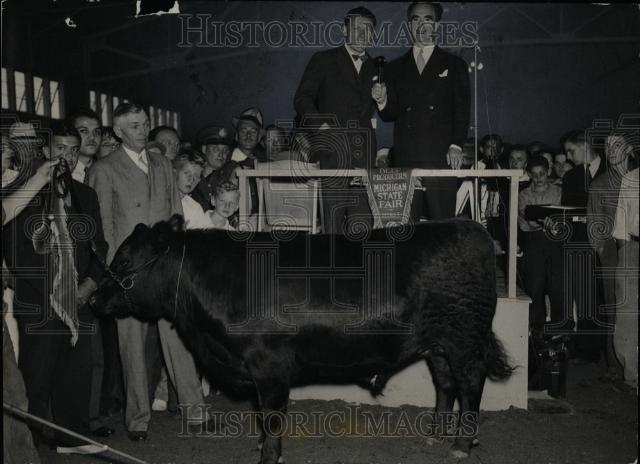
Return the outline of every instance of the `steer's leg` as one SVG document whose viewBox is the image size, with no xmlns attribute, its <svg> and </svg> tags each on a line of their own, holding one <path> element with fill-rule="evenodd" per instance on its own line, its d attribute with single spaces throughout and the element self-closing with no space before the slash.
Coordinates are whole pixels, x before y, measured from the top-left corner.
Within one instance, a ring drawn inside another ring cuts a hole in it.
<svg viewBox="0 0 640 464">
<path fill-rule="evenodd" d="M 265 377 L 253 377 L 257 390 L 262 418 L 263 435 L 264 439 L 261 450 L 261 457 L 260 464 L 277 464 L 281 455 L 281 437 L 285 433 L 286 421 L 286 414 L 290 388 L 289 387 L 287 375 L 277 376 L 269 376 Z"/>
<path fill-rule="evenodd" d="M 471 358 L 459 359 L 452 370 L 459 389 L 459 396 L 460 408 L 458 434 L 452 448 L 452 453 L 454 457 L 459 458 L 467 457 L 470 449 L 473 445 L 477 443 L 477 437 L 479 425 L 479 411 L 485 379 L 487 375 L 487 371 L 483 359 L 472 357 Z"/>
<path fill-rule="evenodd" d="M 452 434 L 455 430 L 455 417 L 453 412 L 453 408 L 458 392 L 457 384 L 447 360 L 444 356 L 437 354 L 430 354 L 426 360 L 432 376 L 436 392 L 436 409 L 433 421 L 433 435 L 427 438 L 427 443 L 431 445 L 441 440 L 443 436 Z"/>
</svg>

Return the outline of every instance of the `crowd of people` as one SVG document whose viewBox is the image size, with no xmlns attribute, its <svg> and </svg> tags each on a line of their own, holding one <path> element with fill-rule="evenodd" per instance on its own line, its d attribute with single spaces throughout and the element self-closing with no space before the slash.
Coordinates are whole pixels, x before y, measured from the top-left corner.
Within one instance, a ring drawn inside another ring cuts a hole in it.
<svg viewBox="0 0 640 464">
<path fill-rule="evenodd" d="M 449 168 L 520 169 L 518 210 L 520 283 L 531 298 L 530 327 L 536 338 L 575 333 L 575 353 L 588 361 L 597 361 L 604 352 L 610 372 L 637 386 L 637 327 L 631 306 L 637 299 L 637 289 L 625 277 L 624 270 L 638 261 L 638 143 L 623 133 L 607 134 L 598 146 L 585 130 L 571 131 L 561 141 L 561 149 L 552 149 L 539 142 L 506 145 L 498 134 L 489 134 L 480 141 L 478 154 L 466 137 L 469 124 L 469 87 L 466 63 L 433 44 L 433 33 L 443 13 L 439 4 L 417 2 L 406 10 L 415 47 L 389 65 L 386 82 L 376 82 L 374 65 L 365 52 L 376 17 L 363 6 L 350 11 L 344 21 L 345 46 L 314 54 L 304 72 L 294 100 L 299 122 L 295 132 L 265 123 L 259 108 L 248 108 L 225 125 L 201 127 L 193 140 L 186 140 L 173 126 L 151 127 L 145 108 L 135 103 L 121 103 L 113 112 L 113 127 L 103 127 L 100 118 L 90 109 L 71 114 L 62 126 L 40 131 L 26 123 L 16 123 L 2 138 L 3 250 L 18 326 L 5 325 L 15 344 L 2 346 L 16 355 L 20 369 L 4 375 L 4 383 L 24 380 L 26 396 L 15 401 L 40 418 L 51 416 L 55 423 L 80 434 L 108 437 L 115 431 L 103 424 L 103 418 L 123 411 L 129 440 L 146 441 L 152 410 L 176 410 L 178 404 L 193 406 L 181 412 L 189 427 L 201 427 L 211 419 L 201 407 L 208 389 L 191 355 L 166 319 L 151 324 L 130 317 L 114 321 L 95 319 L 87 303 L 119 246 L 138 223 L 152 224 L 181 213 L 187 228 L 235 230 L 255 226 L 258 201 L 255 180 L 246 193 L 239 190 L 238 170 L 255 168 L 257 163 L 286 159 L 316 163 L 323 168 L 374 168 L 378 166 L 444 169 Z M 372 218 L 364 187 L 345 178 L 337 182 L 322 181 L 325 233 L 344 233 L 351 219 Z M 446 219 L 466 213 L 455 209 L 456 179 L 423 178 L 412 203 L 412 220 Z M 498 255 L 508 252 L 508 184 L 489 178 L 482 180 L 481 219 L 494 238 Z M 394 147 L 377 150 L 371 117 L 376 110 L 384 121 L 394 121 Z M 53 439 L 60 452 L 92 452 L 83 441 L 58 432 Z M 584 213 L 532 216 L 530 206 L 559 206 L 585 208 Z M 242 195 L 248 195 L 250 220 L 240 225 L 238 211 Z M 595 277 L 599 269 L 619 269 L 615 282 Z M 435 94 L 423 90 L 438 80 L 449 79 Z M 346 121 L 358 121 L 361 131 L 344 131 Z M 35 441 L 43 440 L 42 429 L 33 425 Z M 344 144 L 324 143 L 342 133 Z M 24 268 L 43 272 L 20 273 Z"/>
<path fill-rule="evenodd" d="M 633 385 L 637 380 L 634 357 L 629 358 L 637 343 L 637 326 L 626 319 L 624 306 L 633 302 L 633 285 L 624 275 L 634 261 L 628 258 L 629 250 L 636 246 L 638 229 L 637 184 L 632 189 L 620 188 L 632 184 L 638 173 L 638 147 L 634 132 L 571 130 L 560 139 L 560 148 L 553 149 L 539 142 L 507 145 L 498 134 L 488 134 L 479 142 L 478 169 L 522 169 L 523 173 L 519 180 L 518 213 L 518 282 L 532 300 L 530 308 L 530 328 L 534 338 L 545 340 L 564 335 L 572 335 L 572 355 L 585 361 L 598 362 L 603 356 L 608 369 L 604 377 L 612 379 L 625 377 Z M 482 181 L 481 217 L 495 241 L 498 255 L 508 252 L 509 181 L 486 179 Z M 468 168 L 474 164 L 473 144 L 466 144 Z M 532 206 L 557 207 L 536 213 Z"/>
</svg>

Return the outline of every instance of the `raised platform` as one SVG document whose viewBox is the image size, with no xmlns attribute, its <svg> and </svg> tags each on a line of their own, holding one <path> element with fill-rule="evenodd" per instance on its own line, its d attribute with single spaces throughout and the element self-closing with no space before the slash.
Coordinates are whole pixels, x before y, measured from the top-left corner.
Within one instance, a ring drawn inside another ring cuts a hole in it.
<svg viewBox="0 0 640 464">
<path fill-rule="evenodd" d="M 520 290 L 517 299 L 511 299 L 504 297 L 498 298 L 496 313 L 493 323 L 493 328 L 499 340 L 503 343 L 508 354 L 511 365 L 518 366 L 514 374 L 507 382 L 499 383 L 488 380 L 485 385 L 481 406 L 481 410 L 505 410 L 512 406 L 527 409 L 528 365 L 528 323 L 529 299 Z M 370 404 L 397 407 L 405 404 L 426 407 L 435 407 L 435 391 L 426 362 L 420 362 L 410 366 L 390 379 L 381 397 L 374 398 L 367 390 L 357 386 L 329 385 L 316 385 L 293 389 L 289 398 L 296 400 L 308 399 L 325 400 L 342 400 L 359 404 Z"/>
</svg>

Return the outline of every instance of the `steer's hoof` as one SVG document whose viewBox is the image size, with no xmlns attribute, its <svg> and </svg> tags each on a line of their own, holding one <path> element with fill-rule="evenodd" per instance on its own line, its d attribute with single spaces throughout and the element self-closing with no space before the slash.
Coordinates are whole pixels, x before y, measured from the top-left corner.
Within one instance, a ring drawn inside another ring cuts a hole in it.
<svg viewBox="0 0 640 464">
<path fill-rule="evenodd" d="M 450 452 L 452 457 L 456 459 L 465 459 L 469 457 L 469 453 L 461 450 L 456 449 L 452 449 Z"/>
</svg>

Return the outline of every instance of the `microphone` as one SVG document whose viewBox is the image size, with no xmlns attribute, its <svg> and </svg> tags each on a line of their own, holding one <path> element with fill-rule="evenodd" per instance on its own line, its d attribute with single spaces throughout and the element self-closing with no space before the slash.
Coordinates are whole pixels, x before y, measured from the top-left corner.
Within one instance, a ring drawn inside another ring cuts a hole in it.
<svg viewBox="0 0 640 464">
<path fill-rule="evenodd" d="M 378 80 L 377 82 L 381 84 L 384 83 L 384 67 L 386 63 L 386 60 L 384 56 L 379 56 L 375 58 L 374 63 L 376 67 L 377 71 Z"/>
</svg>

